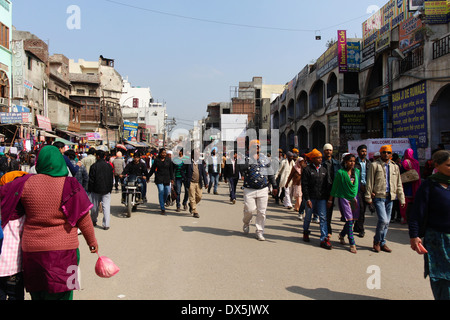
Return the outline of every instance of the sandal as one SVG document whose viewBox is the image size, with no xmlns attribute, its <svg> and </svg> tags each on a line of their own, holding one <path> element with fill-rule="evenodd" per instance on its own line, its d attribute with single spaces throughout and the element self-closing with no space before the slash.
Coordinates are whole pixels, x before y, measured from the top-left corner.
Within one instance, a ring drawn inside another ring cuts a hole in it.
<svg viewBox="0 0 450 320">
<path fill-rule="evenodd" d="M 356 254 L 357 253 L 356 246 L 354 245 L 350 245 L 350 252 Z"/>
<path fill-rule="evenodd" d="M 345 241 L 344 237 L 340 235 L 339 234 L 339 238 L 340 244 L 345 245 L 346 244 Z"/>
</svg>

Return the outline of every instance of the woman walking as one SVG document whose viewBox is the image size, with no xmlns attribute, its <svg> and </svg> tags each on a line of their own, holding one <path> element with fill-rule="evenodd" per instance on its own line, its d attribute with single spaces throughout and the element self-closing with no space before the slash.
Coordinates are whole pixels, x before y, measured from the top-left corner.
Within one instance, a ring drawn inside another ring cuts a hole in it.
<svg viewBox="0 0 450 320">
<path fill-rule="evenodd" d="M 338 198 L 338 205 L 342 216 L 346 221 L 343 229 L 339 235 L 340 244 L 345 244 L 344 238 L 347 234 L 349 240 L 350 248 L 350 252 L 357 253 L 353 232 L 353 227 L 354 221 L 358 220 L 359 216 L 358 194 L 360 173 L 359 169 L 355 169 L 355 165 L 356 157 L 351 154 L 347 154 L 343 160 L 342 166 L 343 168 L 338 171 L 335 177 L 329 199 L 327 203 L 327 207 L 331 207 L 333 202 L 333 197 Z"/>
<path fill-rule="evenodd" d="M 437 172 L 426 179 L 421 185 L 417 191 L 408 222 L 411 248 L 421 254 L 425 253 L 421 247 L 423 242 L 423 247 L 429 252 L 424 255 L 425 263 L 425 277 L 429 276 L 431 288 L 434 296 L 436 300 L 450 300 L 450 192 L 450 152 L 447 150 L 440 150 L 433 154 L 432 158 Z"/>
<path fill-rule="evenodd" d="M 402 220 L 401 223 L 403 224 L 407 223 L 407 218 L 412 207 L 416 193 L 421 183 L 420 172 L 420 168 L 419 161 L 414 158 L 414 153 L 413 149 L 409 148 L 405 152 L 403 161 L 401 162 L 400 171 L 401 174 L 408 171 L 415 170 L 417 173 L 418 180 L 405 183 L 403 183 L 404 195 L 405 193 L 406 206 L 400 208 L 400 212 Z"/>
<path fill-rule="evenodd" d="M 157 156 L 154 161 L 149 174 L 149 179 L 155 173 L 155 183 L 157 187 L 158 191 L 159 202 L 162 215 L 165 215 L 165 203 L 167 198 L 170 193 L 171 189 L 170 185 L 174 183 L 174 174 L 172 162 L 167 156 L 166 149 L 162 148 Z"/>
<path fill-rule="evenodd" d="M 7 220 L 13 217 L 15 213 L 26 216 L 22 237 L 23 271 L 25 288 L 31 295 L 32 299 L 65 300 L 71 300 L 73 295 L 72 290 L 79 288 L 77 277 L 77 270 L 79 259 L 79 245 L 77 228 L 80 229 L 92 253 L 97 253 L 98 246 L 89 212 L 92 206 L 85 191 L 75 178 L 67 177 L 69 173 L 64 159 L 58 148 L 51 146 L 45 146 L 39 153 L 36 166 L 37 174 L 24 176 L 9 183 L 2 188 L 2 217 Z"/>
</svg>

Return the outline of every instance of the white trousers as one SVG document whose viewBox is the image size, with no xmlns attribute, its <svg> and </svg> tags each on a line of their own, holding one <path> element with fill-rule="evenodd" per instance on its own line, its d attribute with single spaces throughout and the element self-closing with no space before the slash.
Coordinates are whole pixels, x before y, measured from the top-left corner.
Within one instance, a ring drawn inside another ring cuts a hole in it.
<svg viewBox="0 0 450 320">
<path fill-rule="evenodd" d="M 266 212 L 268 201 L 268 187 L 261 189 L 256 189 L 244 188 L 243 194 L 244 196 L 244 216 L 243 221 L 245 225 L 249 225 L 256 210 L 256 218 L 255 223 L 256 229 L 256 233 L 263 233 L 266 217 Z"/>
</svg>

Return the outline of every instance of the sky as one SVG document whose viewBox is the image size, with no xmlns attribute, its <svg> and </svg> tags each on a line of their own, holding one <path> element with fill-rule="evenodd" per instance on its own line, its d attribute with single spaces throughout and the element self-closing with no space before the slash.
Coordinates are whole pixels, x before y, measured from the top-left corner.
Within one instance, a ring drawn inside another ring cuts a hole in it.
<svg viewBox="0 0 450 320">
<path fill-rule="evenodd" d="M 210 102 L 231 102 L 231 89 L 243 81 L 251 81 L 254 76 L 263 77 L 263 84 L 287 84 L 306 65 L 319 57 L 326 49 L 326 41 L 337 38 L 337 30 L 347 30 L 347 38 L 362 37 L 362 23 L 378 8 L 382 7 L 388 0 L 317 0 L 313 1 L 293 0 L 171 0 L 158 1 L 138 0 L 11 0 L 13 4 L 13 24 L 18 30 L 31 32 L 49 44 L 50 55 L 58 53 L 75 60 L 97 61 L 100 55 L 115 60 L 115 69 L 134 86 L 149 87 L 155 101 L 166 103 L 169 118 L 175 118 L 180 127 L 191 128 L 195 121 L 207 116 L 206 108 Z M 316 40 L 315 35 L 320 35 L 323 40 Z M 74 5 L 78 11 L 72 11 Z"/>
</svg>

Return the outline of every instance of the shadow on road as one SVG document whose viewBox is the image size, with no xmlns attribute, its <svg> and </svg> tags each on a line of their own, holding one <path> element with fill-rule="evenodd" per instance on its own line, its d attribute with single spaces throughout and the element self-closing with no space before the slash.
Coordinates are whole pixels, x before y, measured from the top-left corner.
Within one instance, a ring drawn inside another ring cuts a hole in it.
<svg viewBox="0 0 450 320">
<path fill-rule="evenodd" d="M 317 300 L 385 300 L 380 298 L 363 295 L 347 293 L 343 292 L 332 291 L 326 288 L 309 289 L 297 286 L 292 286 L 290 287 L 286 287 L 287 291 Z"/>
</svg>

